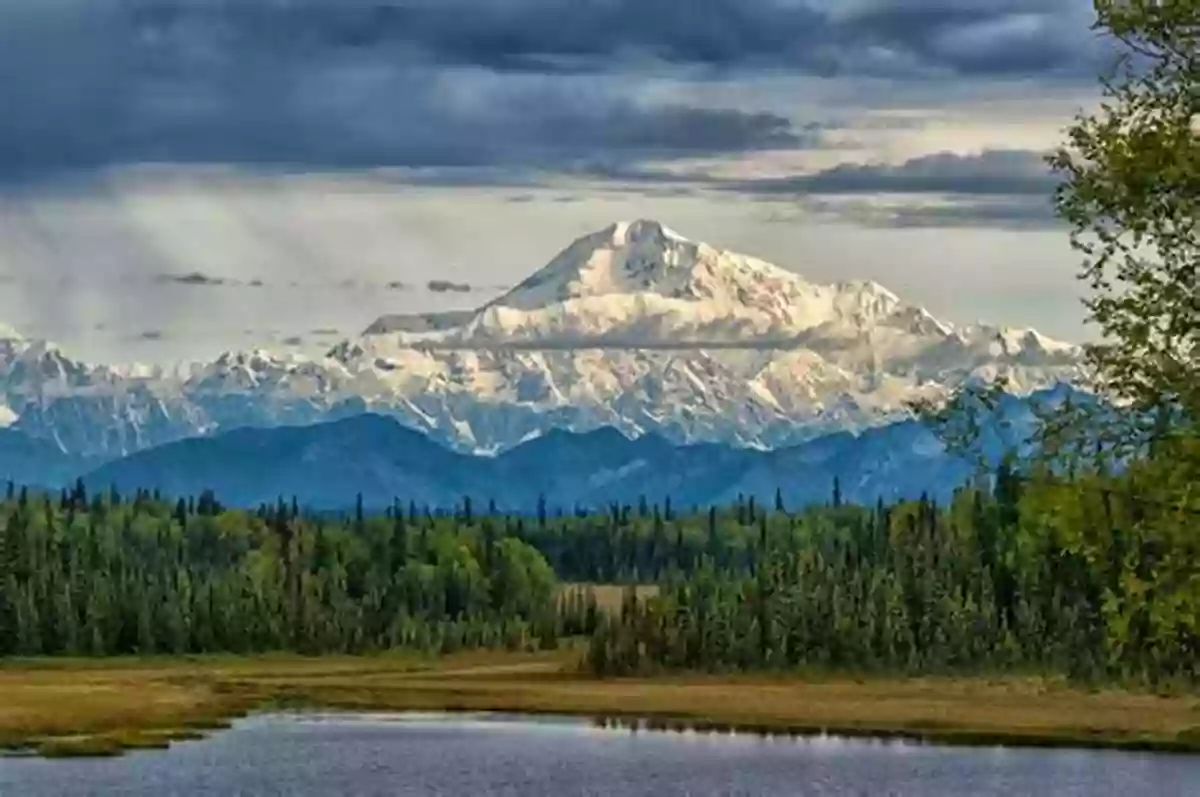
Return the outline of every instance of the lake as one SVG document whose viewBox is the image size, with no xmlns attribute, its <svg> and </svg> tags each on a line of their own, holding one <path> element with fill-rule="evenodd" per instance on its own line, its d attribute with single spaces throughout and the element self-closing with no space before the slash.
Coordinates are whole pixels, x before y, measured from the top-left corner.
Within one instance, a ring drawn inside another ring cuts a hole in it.
<svg viewBox="0 0 1200 797">
<path fill-rule="evenodd" d="M 1017 797 L 1021 795 L 1182 797 L 1200 795 L 1200 757 L 1089 751 L 943 748 L 906 743 L 828 738 L 796 739 L 603 729 L 578 721 L 439 715 L 374 716 L 311 714 L 254 716 L 209 739 L 178 744 L 170 751 L 138 752 L 119 759 L 50 761 L 28 758 L 0 758 L 0 794 L 4 797 L 127 796 L 164 797 L 359 797 L 423 795 L 566 797 L 571 795 L 680 797 L 755 796 Z"/>
</svg>

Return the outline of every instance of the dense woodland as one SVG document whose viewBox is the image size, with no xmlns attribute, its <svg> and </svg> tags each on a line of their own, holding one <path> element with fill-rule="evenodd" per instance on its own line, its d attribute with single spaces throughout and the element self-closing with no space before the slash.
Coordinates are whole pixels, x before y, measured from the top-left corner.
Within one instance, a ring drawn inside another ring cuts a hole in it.
<svg viewBox="0 0 1200 797">
<path fill-rule="evenodd" d="M 126 500 L 115 494 L 88 497 L 81 485 L 54 498 L 11 489 L 0 513 L 0 654 L 23 655 L 243 652 L 287 650 L 305 653 L 354 652 L 400 647 L 446 652 L 462 648 L 554 646 L 563 623 L 587 608 L 574 599 L 558 606 L 555 575 L 541 554 L 520 540 L 495 533 L 487 522 L 472 524 L 428 516 L 412 524 L 403 512 L 368 519 L 360 513 L 346 519 L 304 518 L 293 502 L 250 512 L 223 509 L 211 494 L 170 504 L 143 493 Z"/>
<path fill-rule="evenodd" d="M 1141 481 L 1159 478 L 1149 467 L 1119 477 L 1023 478 L 1005 467 L 987 489 L 963 489 L 946 508 L 926 500 L 872 508 L 833 507 L 796 517 L 783 512 L 761 513 L 735 528 L 745 548 L 722 545 L 723 529 L 717 528 L 711 555 L 701 557 L 694 572 L 668 571 L 659 598 L 642 604 L 628 598 L 620 616 L 604 619 L 592 639 L 588 659 L 595 672 L 622 674 L 684 669 L 713 671 L 819 669 L 915 674 L 1017 672 L 1060 674 L 1092 682 L 1194 683 L 1200 671 L 1200 515 L 1179 507 L 1147 502 Z"/>
<path fill-rule="evenodd" d="M 88 496 L 81 486 L 56 496 L 33 495 L 14 488 L 0 510 L 0 653 L 11 655 L 93 655 L 264 651 L 357 652 L 402 648 L 442 652 L 479 647 L 531 649 L 557 646 L 564 637 L 590 636 L 587 665 L 601 675 L 680 670 L 714 671 L 823 669 L 897 673 L 1046 672 L 1086 679 L 1195 680 L 1200 657 L 1197 593 L 1200 538 L 1176 510 L 1139 501 L 1138 480 L 1157 476 L 1137 469 L 1107 480 L 1029 479 L 1003 467 L 984 489 L 962 489 L 949 507 L 924 500 L 872 507 L 842 506 L 836 490 L 827 505 L 798 512 L 745 500 L 729 508 L 676 516 L 668 504 L 621 506 L 596 514 L 545 512 L 530 517 L 475 515 L 469 501 L 451 514 L 398 505 L 384 516 L 307 517 L 291 502 L 250 512 L 222 508 L 212 495 L 169 503 L 149 494 Z M 586 591 L 559 589 L 559 582 L 659 583 L 660 595 L 605 614 Z"/>
</svg>

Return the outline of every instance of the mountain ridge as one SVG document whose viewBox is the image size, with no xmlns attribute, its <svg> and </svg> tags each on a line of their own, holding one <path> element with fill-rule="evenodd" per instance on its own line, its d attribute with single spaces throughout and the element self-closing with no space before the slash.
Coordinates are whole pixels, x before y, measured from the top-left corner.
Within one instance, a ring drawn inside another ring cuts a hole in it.
<svg viewBox="0 0 1200 797">
<path fill-rule="evenodd" d="M 767 503 L 779 497 L 794 509 L 828 500 L 836 481 L 845 500 L 867 504 L 929 495 L 943 500 L 973 475 L 973 464 L 949 452 L 926 425 L 910 420 L 855 433 L 839 432 L 792 447 L 765 451 L 711 443 L 677 445 L 653 433 L 631 437 L 609 426 L 580 434 L 555 429 L 494 456 L 457 452 L 387 416 L 366 413 L 311 426 L 235 430 L 209 437 L 179 441 L 104 465 L 82 476 L 90 489 L 158 489 L 170 495 L 194 495 L 210 488 L 228 504 L 250 507 L 296 496 L 312 509 L 335 510 L 352 506 L 361 494 L 365 505 L 383 509 L 398 500 L 439 509 L 452 509 L 468 497 L 480 505 L 491 501 L 504 511 L 531 512 L 544 501 L 559 508 L 602 509 L 613 504 L 671 500 L 679 506 L 726 504 L 740 497 Z M 1054 405 L 1076 391 L 1061 387 L 1023 399 L 1007 396 L 983 423 L 982 454 L 994 466 L 1008 450 L 1027 451 L 1037 405 Z"/>
<path fill-rule="evenodd" d="M 343 341 L 315 359 L 260 350 L 224 353 L 210 362 L 162 368 L 84 364 L 48 343 L 0 336 L 0 421 L 73 455 L 112 459 L 178 440 L 235 428 L 307 425 L 369 411 L 395 418 L 462 452 L 500 453 L 555 428 L 581 432 L 610 425 L 632 436 L 654 433 L 676 444 L 705 442 L 764 449 L 788 447 L 839 430 L 861 431 L 905 418 L 910 400 L 945 398 L 962 384 L 1005 377 L 1022 395 L 1079 376 L 1082 351 L 1027 329 L 946 323 L 873 282 L 854 280 L 819 286 L 778 265 L 690 240 L 652 220 L 619 223 L 578 239 L 509 291 L 471 311 L 380 318 L 361 336 Z"/>
<path fill-rule="evenodd" d="M 81 476 L 90 489 L 156 489 L 171 496 L 192 495 L 211 489 L 227 503 L 248 507 L 298 495 L 309 508 L 331 510 L 351 507 L 361 493 L 367 506 L 382 509 L 397 500 L 440 509 L 456 507 L 462 499 L 493 500 L 504 510 L 532 511 L 543 496 L 557 507 L 587 506 L 598 508 L 613 502 L 630 503 L 643 494 L 658 502 L 668 497 L 683 503 L 705 503 L 708 495 L 727 491 L 764 453 L 709 444 L 675 446 L 653 434 L 631 439 L 610 427 L 579 434 L 556 430 L 495 456 L 458 453 L 384 415 L 366 414 L 305 427 L 247 428 L 167 444 L 102 466 Z"/>
</svg>

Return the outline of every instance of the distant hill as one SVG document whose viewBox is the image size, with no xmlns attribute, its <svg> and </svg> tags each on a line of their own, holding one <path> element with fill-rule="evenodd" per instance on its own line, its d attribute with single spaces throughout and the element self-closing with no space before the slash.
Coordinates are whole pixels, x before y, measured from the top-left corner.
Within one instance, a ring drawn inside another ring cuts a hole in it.
<svg viewBox="0 0 1200 797">
<path fill-rule="evenodd" d="M 678 507 L 728 502 L 740 494 L 773 503 L 777 490 L 789 508 L 829 501 L 836 478 L 845 500 L 866 503 L 928 494 L 944 498 L 969 477 L 969 464 L 948 454 L 927 428 L 909 420 L 859 433 L 838 433 L 785 449 L 766 451 L 715 444 L 680 446 L 652 434 L 633 439 L 610 427 L 580 434 L 555 430 L 494 457 L 458 453 L 386 416 L 363 414 L 318 425 L 262 429 L 248 428 L 164 445 L 103 465 L 85 476 L 89 488 L 156 488 L 168 494 L 185 495 L 212 489 L 228 504 L 251 506 L 294 496 L 311 509 L 338 509 L 351 506 L 360 492 L 369 507 L 386 507 L 396 499 L 424 506 L 453 507 L 469 496 L 481 509 L 491 500 L 504 510 L 533 511 L 543 495 L 551 507 L 600 507 L 613 503 L 662 502 L 669 497 Z M 1019 421 L 1014 428 L 1027 427 L 1028 404 L 1013 397 L 1004 412 Z M 994 458 L 1002 449 L 1000 433 L 993 429 L 987 436 Z M 1004 435 L 1016 440 L 1017 430 Z"/>
<path fill-rule="evenodd" d="M 95 467 L 99 463 L 98 459 L 64 453 L 53 441 L 35 438 L 14 429 L 0 429 L 0 482 L 12 481 L 17 484 L 51 488 L 61 486 L 85 471 Z"/>
<path fill-rule="evenodd" d="M 383 416 L 363 414 L 341 420 L 308 426 L 238 429 L 211 437 L 189 439 L 146 450 L 97 468 L 83 479 L 93 489 L 113 485 L 124 491 L 138 488 L 157 489 L 172 495 L 188 495 L 212 488 L 226 504 L 250 506 L 282 496 L 301 496 L 308 507 L 331 508 L 351 505 L 359 491 L 377 505 L 389 504 L 393 495 L 437 506 L 478 490 L 491 489 L 474 458 L 449 451 L 424 435 Z"/>
</svg>

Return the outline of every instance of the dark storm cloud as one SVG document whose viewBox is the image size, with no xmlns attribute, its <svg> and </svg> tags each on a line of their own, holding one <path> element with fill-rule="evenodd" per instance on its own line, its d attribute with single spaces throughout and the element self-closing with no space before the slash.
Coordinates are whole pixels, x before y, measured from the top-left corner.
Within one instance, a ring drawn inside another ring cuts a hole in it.
<svg viewBox="0 0 1200 797">
<path fill-rule="evenodd" d="M 227 46 L 252 46 L 272 54 L 294 56 L 322 51 L 379 52 L 438 63 L 541 72 L 595 70 L 653 59 L 664 63 L 732 68 L 779 67 L 817 72 L 886 72 L 895 68 L 972 73 L 1026 74 L 1078 69 L 1094 55 L 1087 28 L 1092 8 L 1090 0 L 704 0 L 399 0 L 243 0 L 237 3 L 172 0 L 144 0 L 126 5 L 128 18 L 139 27 L 169 35 L 181 30 L 194 37 L 199 31 Z"/>
<path fill-rule="evenodd" d="M 992 195 L 1036 195 L 1049 197 L 1058 183 L 1040 153 L 1024 150 L 987 150 L 977 155 L 962 155 L 946 152 L 917 157 L 895 166 L 872 164 L 865 165 L 843 164 L 809 175 L 724 183 L 723 188 L 760 195 L 898 193 Z"/>
<path fill-rule="evenodd" d="M 444 64 L 451 21 L 436 4 L 382 4 L 418 21 L 412 29 L 383 20 L 376 27 L 373 8 L 356 0 L 282 4 L 260 0 L 241 3 L 92 0 L 48 0 L 0 7 L 0 179 L 32 178 L 127 162 L 227 163 L 259 166 L 342 167 L 384 166 L 485 169 L 562 169 L 582 161 L 617 162 L 804 146 L 813 143 L 817 134 L 793 129 L 789 120 L 775 114 L 641 101 L 607 78 L 573 79 L 531 74 L 505 75 L 479 68 L 449 68 Z M 480 0 L 480 13 L 498 13 L 502 4 Z"/>
<path fill-rule="evenodd" d="M 0 179 L 43 178 L 51 174 L 127 162 L 211 162 L 290 167 L 464 167 L 469 181 L 487 169 L 531 169 L 568 170 L 583 162 L 623 165 L 639 161 L 815 145 L 821 131 L 795 129 L 780 115 L 639 100 L 627 91 L 640 63 L 731 70 L 783 69 L 800 73 L 910 75 L 1091 73 L 1095 48 L 1086 27 L 1088 0 L 708 0 L 381 0 L 0 0 Z"/>
<path fill-rule="evenodd" d="M 775 203 L 788 203 L 810 212 L 827 215 L 870 226 L 899 227 L 993 227 L 1017 229 L 1058 228 L 1062 223 L 1054 213 L 1053 194 L 1059 180 L 1049 169 L 1040 153 L 1024 150 L 988 150 L 974 156 L 945 152 L 916 157 L 896 166 L 843 164 L 810 175 L 752 180 L 724 181 L 710 177 L 697 178 L 697 183 Z M 792 218 L 786 214 L 780 214 L 778 221 Z"/>
<path fill-rule="evenodd" d="M 838 8 L 835 37 L 852 53 L 873 49 L 888 53 L 873 62 L 885 71 L 889 61 L 900 68 L 906 63 L 938 71 L 947 71 L 961 75 L 1047 76 L 1058 74 L 1093 78 L 1097 67 L 1108 57 L 1108 52 L 1090 28 L 1094 16 L 1092 0 L 839 0 L 829 0 L 822 5 Z"/>
</svg>

